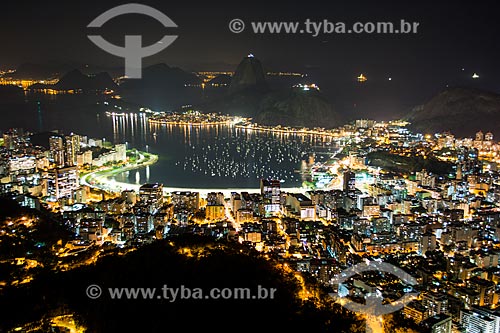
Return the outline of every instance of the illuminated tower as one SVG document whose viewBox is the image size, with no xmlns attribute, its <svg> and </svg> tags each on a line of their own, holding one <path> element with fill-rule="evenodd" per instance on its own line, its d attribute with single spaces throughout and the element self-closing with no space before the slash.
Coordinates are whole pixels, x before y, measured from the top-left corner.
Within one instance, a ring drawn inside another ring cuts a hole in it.
<svg viewBox="0 0 500 333">
<path fill-rule="evenodd" d="M 64 167 L 65 165 L 65 149 L 63 137 L 57 135 L 53 135 L 49 138 L 49 142 L 51 158 L 58 168 Z"/>
<path fill-rule="evenodd" d="M 139 192 L 139 198 L 142 203 L 151 207 L 153 212 L 159 209 L 163 204 L 163 184 L 155 183 L 153 184 L 145 184 L 140 187 Z"/>
<path fill-rule="evenodd" d="M 65 139 L 66 157 L 66 161 L 67 165 L 72 166 L 77 165 L 77 156 L 80 151 L 80 138 L 78 135 L 72 134 L 70 136 L 66 136 Z"/>
<path fill-rule="evenodd" d="M 354 194 L 356 190 L 355 185 L 355 173 L 350 171 L 346 171 L 343 175 L 343 190 L 348 194 Z"/>
<path fill-rule="evenodd" d="M 261 191 L 261 193 L 265 202 L 268 202 L 274 204 L 280 204 L 281 197 L 280 188 L 281 184 L 279 180 L 275 180 L 261 179 L 260 185 Z"/>
<path fill-rule="evenodd" d="M 77 167 L 66 167 L 64 168 L 50 169 L 45 177 L 46 185 L 47 195 L 55 199 L 59 199 L 64 198 L 72 199 L 76 190 L 79 188 L 79 175 Z"/>
<path fill-rule="evenodd" d="M 115 147 L 116 152 L 118 161 L 124 161 L 124 163 L 127 159 L 126 154 L 126 144 L 116 144 Z"/>
<path fill-rule="evenodd" d="M 279 212 L 281 209 L 281 184 L 279 180 L 275 180 L 261 179 L 260 183 L 261 193 L 263 200 L 263 206 L 265 214 L 267 215 Z"/>
</svg>

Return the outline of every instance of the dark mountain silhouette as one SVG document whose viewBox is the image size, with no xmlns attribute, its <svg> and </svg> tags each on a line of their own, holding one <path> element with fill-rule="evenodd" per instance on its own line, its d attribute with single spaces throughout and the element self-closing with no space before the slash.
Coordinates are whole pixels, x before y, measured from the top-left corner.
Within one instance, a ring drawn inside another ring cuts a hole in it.
<svg viewBox="0 0 500 333">
<path fill-rule="evenodd" d="M 230 95 L 231 94 L 242 91 L 248 89 L 267 90 L 267 85 L 263 68 L 261 62 L 251 54 L 242 60 L 238 66 L 232 78 L 229 90 Z"/>
<path fill-rule="evenodd" d="M 233 332 L 245 322 L 245 318 L 267 318 L 258 324 L 261 332 L 289 331 L 332 332 L 344 333 L 365 332 L 364 328 L 354 315 L 332 301 L 320 290 L 318 300 L 303 301 L 296 296 L 300 288 L 292 273 L 286 273 L 277 268 L 274 261 L 267 260 L 239 244 L 216 243 L 209 239 L 187 235 L 169 239 L 176 244 L 171 246 L 168 241 L 160 241 L 140 248 L 125 255 L 111 254 L 103 257 L 94 265 L 89 265 L 64 272 L 45 271 L 31 283 L 18 288 L 10 287 L 0 295 L 0 304 L 4 310 L 0 330 L 18 326 L 24 322 L 37 320 L 45 315 L 65 311 L 75 313 L 77 322 L 87 327 L 89 332 L 165 332 L 168 326 L 175 332 L 194 332 L 205 330 L 220 332 Z M 197 289 L 208 295 L 213 288 L 223 289 L 246 288 L 255 295 L 259 287 L 276 289 L 274 297 L 257 297 L 246 299 L 240 296 L 228 299 L 209 299 L 192 294 L 190 299 L 179 294 L 176 300 L 165 298 L 162 289 L 165 285 L 170 288 L 184 288 L 189 291 Z M 112 299 L 107 293 L 109 288 L 120 287 L 141 288 L 157 288 L 158 293 L 151 298 Z M 92 283 L 102 287 L 102 297 L 95 299 L 88 298 L 85 291 Z M 192 258 L 181 254 L 182 248 L 187 248 L 195 254 Z"/>
<path fill-rule="evenodd" d="M 90 76 L 92 88 L 97 89 L 107 88 L 110 89 L 116 89 L 117 86 L 110 75 L 106 72 L 101 72 Z"/>
<path fill-rule="evenodd" d="M 270 94 L 265 98 L 261 104 L 256 120 L 258 123 L 266 125 L 282 125 L 300 127 L 317 127 L 332 128 L 337 127 L 342 124 L 340 115 L 335 111 L 333 107 L 323 95 L 318 90 L 305 90 L 293 88 L 286 92 L 281 92 Z"/>
<path fill-rule="evenodd" d="M 207 87 L 211 86 L 212 85 L 225 85 L 229 86 L 231 83 L 232 78 L 230 75 L 224 74 L 222 74 L 215 77 L 209 81 L 207 83 Z"/>
<path fill-rule="evenodd" d="M 476 89 L 456 87 L 447 89 L 441 92 L 425 104 L 414 108 L 411 113 L 404 118 L 411 122 L 411 128 L 419 132 L 426 133 L 433 133 L 445 131 L 449 131 L 458 136 L 471 136 L 479 130 L 490 131 L 499 136 L 500 134 L 497 124 L 500 124 L 500 95 L 496 93 Z"/>
<path fill-rule="evenodd" d="M 339 115 L 325 97 L 317 89 L 305 90 L 298 88 L 282 88 L 283 84 L 276 90 L 271 89 L 267 81 L 261 62 L 251 54 L 242 60 L 238 66 L 233 77 L 227 94 L 204 105 L 203 110 L 211 112 L 222 112 L 234 115 L 254 118 L 258 123 L 266 125 L 278 125 L 300 127 L 336 127 L 342 123 Z M 294 82 L 298 79 L 293 77 Z"/>
<path fill-rule="evenodd" d="M 196 103 L 200 97 L 200 90 L 190 86 L 191 85 L 195 86 L 201 84 L 200 78 L 193 73 L 188 72 L 176 67 L 171 67 L 163 63 L 150 66 L 143 69 L 142 75 L 142 79 L 128 79 L 120 85 L 120 91 L 124 98 L 131 102 L 162 109 L 167 108 L 171 109 L 176 108 L 183 104 L 187 104 Z"/>
<path fill-rule="evenodd" d="M 218 96 L 212 98 L 206 103 L 201 105 L 200 108 L 206 112 L 220 112 L 236 116 L 249 117 L 255 117 L 258 113 L 262 102 L 269 92 L 255 89 L 244 89 L 246 90 L 231 94 L 227 93 L 218 94 Z"/>
<path fill-rule="evenodd" d="M 218 94 L 215 98 L 212 98 L 201 107 L 208 112 L 221 112 L 221 110 L 225 113 L 238 116 L 249 117 L 255 117 L 260 109 L 260 105 L 266 96 L 270 91 L 267 84 L 261 62 L 256 58 L 251 55 L 249 55 L 240 62 L 230 82 L 229 89 L 222 94 Z"/>
<path fill-rule="evenodd" d="M 177 67 L 171 67 L 163 63 L 150 66 L 143 69 L 142 75 L 142 79 L 131 79 L 127 80 L 121 85 L 122 89 L 145 89 L 170 88 L 181 88 L 188 84 L 200 84 L 200 79 L 195 74 L 185 71 Z"/>
<path fill-rule="evenodd" d="M 89 77 L 85 75 L 80 71 L 75 69 L 67 73 L 61 77 L 59 81 L 55 85 L 56 88 L 61 89 L 81 89 L 88 88 L 89 84 Z"/>
<path fill-rule="evenodd" d="M 117 86 L 114 82 L 109 74 L 104 72 L 93 75 L 86 75 L 76 69 L 65 74 L 61 78 L 54 86 L 55 89 L 60 90 L 80 89 L 85 91 L 86 90 L 95 90 L 116 89 Z"/>
</svg>

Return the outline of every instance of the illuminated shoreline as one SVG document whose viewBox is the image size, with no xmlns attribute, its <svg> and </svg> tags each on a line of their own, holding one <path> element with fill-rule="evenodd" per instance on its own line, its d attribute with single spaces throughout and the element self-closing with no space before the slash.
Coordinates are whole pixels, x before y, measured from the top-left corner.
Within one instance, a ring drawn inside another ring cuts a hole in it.
<svg viewBox="0 0 500 333">
<path fill-rule="evenodd" d="M 219 125 L 234 126 L 235 128 L 261 132 L 266 132 L 297 135 L 304 135 L 325 136 L 335 138 L 341 137 L 341 134 L 337 132 L 331 132 L 328 130 L 318 130 L 306 128 L 298 129 L 300 128 L 282 128 L 268 127 L 256 124 L 252 124 L 240 125 L 236 120 L 216 121 L 193 122 L 185 121 L 173 121 L 169 120 L 148 118 L 148 122 L 152 124 L 162 125 L 183 126 L 195 126 L 199 127 L 208 126 L 221 126 Z"/>
<path fill-rule="evenodd" d="M 212 122 L 189 122 L 173 121 L 161 120 L 149 118 L 148 119 L 149 122 L 155 124 L 185 126 L 206 126 L 227 125 L 231 125 L 231 121 L 230 120 L 226 121 Z"/>
<path fill-rule="evenodd" d="M 136 184 L 116 181 L 108 178 L 115 176 L 124 172 L 136 170 L 143 168 L 147 168 L 158 161 L 158 156 L 153 154 L 147 153 L 152 158 L 145 162 L 139 162 L 145 158 L 144 152 L 137 152 L 141 157 L 138 163 L 130 166 L 118 169 L 114 169 L 111 167 L 91 172 L 80 177 L 81 185 L 107 192 L 116 193 L 120 193 L 123 191 L 131 190 L 138 192 L 140 187 L 144 184 Z M 199 192 L 201 196 L 205 196 L 211 192 L 220 192 L 229 197 L 232 192 L 239 192 L 260 193 L 260 188 L 195 188 L 173 187 L 163 187 L 164 195 L 167 196 L 172 192 Z M 310 189 L 302 187 L 290 187 L 288 188 L 282 188 L 283 191 L 293 193 L 304 193 Z"/>
<path fill-rule="evenodd" d="M 116 183 L 115 181 L 109 179 L 109 178 L 122 173 L 129 171 L 137 170 L 142 168 L 146 168 L 156 163 L 159 159 L 158 155 L 138 151 L 137 154 L 140 156 L 139 160 L 130 165 L 122 167 L 123 168 L 115 169 L 113 166 L 104 168 L 84 174 L 80 178 L 80 184 L 92 188 L 104 191 L 115 192 L 122 192 L 118 188 L 114 188 L 110 185 Z M 146 161 L 146 155 L 148 158 Z"/>
<path fill-rule="evenodd" d="M 164 114 L 152 116 L 148 117 L 148 122 L 156 124 L 161 124 L 183 126 L 206 126 L 229 125 L 239 122 L 246 121 L 250 119 L 230 116 L 213 113 L 202 113 L 198 111 L 190 110 L 184 113 L 178 113 Z"/>
<path fill-rule="evenodd" d="M 294 129 L 290 128 L 282 129 L 280 128 L 266 127 L 259 125 L 235 125 L 236 128 L 241 129 L 256 131 L 263 132 L 267 132 L 287 134 L 298 135 L 305 135 L 326 136 L 336 138 L 340 137 L 340 133 L 335 133 L 327 132 L 327 130 L 314 130 L 306 128 L 302 129 Z"/>
<path fill-rule="evenodd" d="M 295 127 L 267 126 L 257 124 L 251 122 L 252 118 L 243 118 L 234 116 L 213 114 L 203 114 L 197 111 L 195 113 L 179 114 L 159 117 L 148 117 L 148 122 L 153 124 L 179 126 L 195 126 L 199 127 L 206 126 L 216 126 L 220 125 L 233 126 L 238 129 L 260 132 L 277 133 L 281 134 L 302 136 L 306 135 L 311 136 L 321 136 L 335 139 L 339 139 L 346 136 L 353 135 L 353 130 L 344 126 L 330 129 L 320 128 Z M 176 118 L 205 117 L 203 121 L 189 120 L 169 120 L 169 118 Z M 397 120 L 388 122 L 385 126 L 392 124 L 402 126 L 409 124 L 404 121 Z M 210 120 L 210 117 L 219 118 L 224 118 L 224 121 L 216 120 Z"/>
</svg>

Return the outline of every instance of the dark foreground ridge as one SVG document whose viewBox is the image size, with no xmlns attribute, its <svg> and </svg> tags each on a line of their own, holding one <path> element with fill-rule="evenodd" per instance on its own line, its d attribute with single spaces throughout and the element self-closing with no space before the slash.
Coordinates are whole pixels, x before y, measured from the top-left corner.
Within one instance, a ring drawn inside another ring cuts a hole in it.
<svg viewBox="0 0 500 333">
<path fill-rule="evenodd" d="M 4 310 L 3 328 L 10 328 L 30 320 L 38 320 L 48 315 L 58 315 L 69 312 L 76 314 L 77 321 L 87 327 L 89 332 L 163 332 L 167 330 L 175 332 L 189 332 L 209 328 L 219 332 L 232 332 L 252 326 L 262 332 L 295 331 L 306 329 L 310 332 L 352 332 L 364 330 L 363 321 L 359 320 L 338 305 L 318 300 L 303 301 L 297 297 L 299 286 L 293 275 L 277 268 L 276 263 L 260 256 L 252 250 L 238 244 L 212 241 L 211 239 L 194 236 L 184 237 L 160 241 L 124 255 L 108 255 L 92 266 L 56 273 L 49 271 L 43 273 L 28 287 L 7 290 L 0 298 L 0 305 Z M 106 293 L 108 287 L 148 287 L 161 289 L 164 284 L 173 287 L 184 286 L 206 290 L 213 288 L 250 288 L 257 291 L 258 286 L 276 288 L 275 299 L 181 300 L 172 301 L 161 299 L 112 300 Z M 89 299 L 86 295 L 86 288 L 93 283 L 102 287 L 104 294 L 98 299 Z"/>
</svg>

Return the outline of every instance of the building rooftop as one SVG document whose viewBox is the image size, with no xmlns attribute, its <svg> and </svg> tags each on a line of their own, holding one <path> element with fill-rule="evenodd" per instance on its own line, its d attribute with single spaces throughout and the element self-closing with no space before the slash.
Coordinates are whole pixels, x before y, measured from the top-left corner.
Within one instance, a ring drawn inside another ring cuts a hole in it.
<svg viewBox="0 0 500 333">
<path fill-rule="evenodd" d="M 434 325 L 439 324 L 446 321 L 451 321 L 451 317 L 445 314 L 441 314 L 438 314 L 432 317 L 427 318 L 424 322 L 423 325 L 425 325 L 429 327 L 433 327 Z"/>
<path fill-rule="evenodd" d="M 300 202 L 310 202 L 311 200 L 301 193 L 290 193 L 289 195 L 293 196 L 294 197 Z"/>
<path fill-rule="evenodd" d="M 151 184 L 145 184 L 140 187 L 140 190 L 155 189 L 161 188 L 163 185 L 158 183 L 155 183 Z"/>
</svg>

